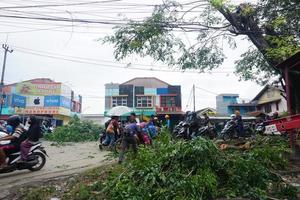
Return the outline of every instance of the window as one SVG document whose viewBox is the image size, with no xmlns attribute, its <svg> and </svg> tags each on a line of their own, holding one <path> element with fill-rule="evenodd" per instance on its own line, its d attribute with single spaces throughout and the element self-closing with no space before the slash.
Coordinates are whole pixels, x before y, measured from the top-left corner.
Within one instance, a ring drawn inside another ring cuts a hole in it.
<svg viewBox="0 0 300 200">
<path fill-rule="evenodd" d="M 176 101 L 176 97 L 174 96 L 161 96 L 161 107 L 174 107 L 176 106 L 175 99 Z"/>
<path fill-rule="evenodd" d="M 153 100 L 152 96 L 138 96 L 137 99 L 137 104 L 136 102 L 137 108 L 149 108 L 153 107 L 152 104 L 152 100 Z"/>
<path fill-rule="evenodd" d="M 271 104 L 267 104 L 266 106 L 265 104 L 265 113 L 271 113 L 272 111 Z"/>
<path fill-rule="evenodd" d="M 112 97 L 112 107 L 121 106 L 127 106 L 127 97 Z"/>
</svg>

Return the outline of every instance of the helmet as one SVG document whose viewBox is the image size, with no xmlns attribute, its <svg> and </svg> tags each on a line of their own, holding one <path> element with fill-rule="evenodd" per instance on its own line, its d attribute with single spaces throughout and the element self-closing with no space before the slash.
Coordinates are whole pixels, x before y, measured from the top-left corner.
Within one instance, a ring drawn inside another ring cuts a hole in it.
<svg viewBox="0 0 300 200">
<path fill-rule="evenodd" d="M 233 119 L 237 116 L 235 114 L 231 114 L 230 117 L 232 119 Z"/>
<path fill-rule="evenodd" d="M 7 124 L 10 125 L 15 128 L 16 127 L 20 124 L 21 124 L 21 120 L 19 115 L 14 115 L 10 116 L 7 120 Z"/>
<path fill-rule="evenodd" d="M 169 119 L 171 117 L 169 115 L 165 115 L 165 118 Z"/>
<path fill-rule="evenodd" d="M 158 118 L 156 117 L 154 117 L 154 120 L 158 120 Z"/>
</svg>

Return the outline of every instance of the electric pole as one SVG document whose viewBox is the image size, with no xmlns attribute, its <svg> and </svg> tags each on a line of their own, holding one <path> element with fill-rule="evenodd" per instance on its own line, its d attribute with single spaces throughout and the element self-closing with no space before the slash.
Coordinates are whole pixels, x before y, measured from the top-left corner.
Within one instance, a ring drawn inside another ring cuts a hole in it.
<svg viewBox="0 0 300 200">
<path fill-rule="evenodd" d="M 2 44 L 2 48 L 4 49 L 4 56 L 3 65 L 1 79 L 0 85 L 1 95 L 0 110 L 0 117 L 2 114 L 2 109 L 5 97 L 6 97 L 5 93 L 3 92 L 4 82 L 5 67 L 6 65 L 7 52 L 12 53 L 13 51 L 13 50 L 8 48 L 10 47 L 6 44 Z"/>
<path fill-rule="evenodd" d="M 193 111 L 195 112 L 196 111 L 195 104 L 195 86 L 193 83 Z"/>
</svg>

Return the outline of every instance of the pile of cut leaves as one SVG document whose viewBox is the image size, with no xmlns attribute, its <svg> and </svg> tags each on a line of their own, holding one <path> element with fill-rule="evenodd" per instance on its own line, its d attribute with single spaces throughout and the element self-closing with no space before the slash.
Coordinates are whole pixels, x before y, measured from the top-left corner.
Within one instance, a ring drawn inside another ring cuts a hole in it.
<svg viewBox="0 0 300 200">
<path fill-rule="evenodd" d="M 284 170 L 287 166 L 286 154 L 290 152 L 285 141 L 280 138 L 272 138 L 258 137 L 251 140 L 247 148 L 231 148 L 221 149 L 215 142 L 201 138 L 191 141 L 171 141 L 167 133 L 163 133 L 159 137 L 153 144 L 153 147 L 140 148 L 137 156 L 134 160 L 132 155 L 128 153 L 126 162 L 121 165 L 115 165 L 107 168 L 105 178 L 102 176 L 93 176 L 93 179 L 87 179 L 79 180 L 61 195 L 62 199 L 126 199 L 145 200 L 156 199 L 171 200 L 175 199 L 182 200 L 193 200 L 232 199 L 236 198 L 251 199 L 296 199 L 299 192 L 296 188 L 288 184 L 277 171 Z"/>
</svg>

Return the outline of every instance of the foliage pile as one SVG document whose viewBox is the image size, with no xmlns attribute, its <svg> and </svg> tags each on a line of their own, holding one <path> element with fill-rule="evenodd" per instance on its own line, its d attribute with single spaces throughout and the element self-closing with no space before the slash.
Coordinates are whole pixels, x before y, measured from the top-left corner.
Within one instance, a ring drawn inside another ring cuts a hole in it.
<svg viewBox="0 0 300 200">
<path fill-rule="evenodd" d="M 48 140 L 57 142 L 61 143 L 62 142 L 78 142 L 89 141 L 93 141 L 97 140 L 99 136 L 99 132 L 101 131 L 102 127 L 90 121 L 82 121 L 77 117 L 73 117 L 67 125 L 61 126 L 56 128 L 53 133 L 52 133 L 45 135 L 45 139 Z"/>
<path fill-rule="evenodd" d="M 249 199 L 266 199 L 270 197 L 274 199 L 297 199 L 297 189 L 285 183 L 276 171 L 286 167 L 287 161 L 284 156 L 288 149 L 286 143 L 278 138 L 274 139 L 261 137 L 256 139 L 251 148 L 243 151 L 234 149 L 219 150 L 213 142 L 202 138 L 192 141 L 171 141 L 167 133 L 163 133 L 153 144 L 153 148 L 145 148 L 141 147 L 137 157 L 133 160 L 131 153 L 127 157 L 127 161 L 122 165 L 116 165 L 106 166 L 86 173 L 66 186 L 64 186 L 65 190 L 44 194 L 48 197 L 55 196 L 64 199 L 76 199 L 80 200 L 95 199 L 134 199 L 139 200 L 162 199 L 166 200 L 170 199 L 191 200 L 201 199 L 205 200 L 226 198 L 231 199 L 235 197 Z M 42 189 L 34 189 L 29 194 L 33 197 L 35 193 L 40 192 Z M 41 196 L 41 194 L 36 194 L 36 196 Z"/>
<path fill-rule="evenodd" d="M 268 196 L 283 198 L 296 199 L 296 189 L 284 183 L 280 176 L 274 172 L 285 167 L 287 163 L 284 157 L 287 147 L 284 142 L 278 141 L 259 139 L 252 148 L 246 151 L 239 151 L 235 150 L 221 151 L 217 148 L 213 142 L 200 138 L 191 142 L 181 141 L 171 142 L 165 133 L 154 145 L 155 147 L 150 149 L 146 148 L 140 149 L 137 159 L 128 161 L 122 170 L 111 174 L 103 185 L 103 190 L 109 199 L 209 199 L 242 197 L 252 199 L 264 199 Z"/>
</svg>

